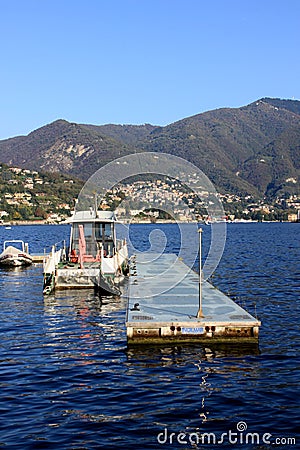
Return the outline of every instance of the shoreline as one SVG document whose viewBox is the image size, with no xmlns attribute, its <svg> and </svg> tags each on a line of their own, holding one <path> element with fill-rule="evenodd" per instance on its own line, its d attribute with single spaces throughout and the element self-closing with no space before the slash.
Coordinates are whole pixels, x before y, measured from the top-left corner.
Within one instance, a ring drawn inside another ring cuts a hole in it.
<svg viewBox="0 0 300 450">
<path fill-rule="evenodd" d="M 12 226 L 31 225 L 59 225 L 60 223 L 53 222 L 49 222 L 41 220 L 42 221 L 14 221 L 1 223 L 0 226 L 8 227 Z"/>
<path fill-rule="evenodd" d="M 39 220 L 37 221 L 16 221 L 6 222 L 0 223 L 0 227 L 24 226 L 39 225 L 69 225 L 70 223 L 69 221 L 55 222 L 50 222 L 46 220 Z M 197 223 L 203 225 L 212 226 L 210 225 L 215 225 L 218 223 L 207 224 L 203 222 L 192 221 L 158 220 L 155 222 L 144 220 L 136 221 L 124 220 L 120 220 L 117 222 L 124 224 L 173 224 L 178 223 L 182 224 L 186 224 Z M 248 220 L 250 221 L 235 221 L 221 222 L 228 224 L 243 224 L 264 223 L 300 223 L 299 221 L 263 221 L 257 222 L 259 221 L 254 221 Z"/>
</svg>

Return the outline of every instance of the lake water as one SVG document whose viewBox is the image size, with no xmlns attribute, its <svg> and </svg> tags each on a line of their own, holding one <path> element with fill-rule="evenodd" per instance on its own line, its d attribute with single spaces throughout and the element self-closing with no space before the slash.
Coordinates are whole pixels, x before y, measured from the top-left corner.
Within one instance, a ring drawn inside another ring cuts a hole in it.
<svg viewBox="0 0 300 450">
<path fill-rule="evenodd" d="M 299 309 L 300 285 L 299 238 L 300 224 L 276 223 L 228 224 L 226 248 L 222 259 L 211 280 L 217 286 L 262 321 L 259 347 L 195 345 L 170 345 L 127 349 L 125 323 L 126 298 L 100 298 L 90 291 L 62 292 L 46 297 L 42 296 L 42 270 L 39 264 L 25 269 L 0 270 L 1 323 L 0 404 L 0 447 L 11 449 L 79 449 L 236 448 L 240 449 L 299 448 L 299 440 L 294 444 L 299 428 L 299 371 Z M 60 241 L 68 235 L 68 226 L 17 226 L 10 230 L 0 227 L 0 241 L 15 238 L 28 240 L 32 252 L 42 252 L 44 246 Z M 149 233 L 158 227 L 166 236 L 166 251 L 178 253 L 178 228 L 171 224 L 158 225 L 132 225 L 129 230 L 132 241 L 141 251 L 149 248 Z M 208 250 L 210 239 L 210 226 L 203 226 L 204 255 Z M 185 252 L 188 263 L 188 247 Z"/>
</svg>

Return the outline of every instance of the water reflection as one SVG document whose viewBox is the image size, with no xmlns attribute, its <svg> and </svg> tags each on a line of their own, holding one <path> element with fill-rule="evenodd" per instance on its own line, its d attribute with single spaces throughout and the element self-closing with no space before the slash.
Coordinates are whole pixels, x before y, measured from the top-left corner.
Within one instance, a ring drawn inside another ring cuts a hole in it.
<svg viewBox="0 0 300 450">
<path fill-rule="evenodd" d="M 103 316 L 125 309 L 126 301 L 125 296 L 102 296 L 89 289 L 84 289 L 80 290 L 70 290 L 56 291 L 55 294 L 44 297 L 44 302 L 45 314 L 48 316 L 55 316 L 56 314 L 60 314 L 62 308 L 71 313 L 83 318 Z"/>
<path fill-rule="evenodd" d="M 58 291 L 53 295 L 44 298 L 44 316 L 47 347 L 53 347 L 51 358 L 61 365 L 63 361 L 70 369 L 74 370 L 76 366 L 89 366 L 91 370 L 97 372 L 97 368 L 103 364 L 105 365 L 105 361 L 101 357 L 103 351 L 108 350 L 116 346 L 116 343 L 124 338 L 122 327 L 124 326 L 124 319 L 120 321 L 120 311 L 125 310 L 125 299 L 121 297 L 108 297 L 100 296 L 90 290 L 71 291 Z"/>
<path fill-rule="evenodd" d="M 193 345 L 180 345 L 149 347 L 141 346 L 129 347 L 126 352 L 128 374 L 132 377 L 139 373 L 139 385 L 143 384 L 145 391 L 147 388 L 147 397 L 153 409 L 156 409 L 156 416 L 160 417 L 159 423 L 161 427 L 176 423 L 184 425 L 185 431 L 189 430 L 198 431 L 203 428 L 206 422 L 215 423 L 219 414 L 218 398 L 226 387 L 233 397 L 237 397 L 241 395 L 240 389 L 245 381 L 252 377 L 257 377 L 259 365 L 253 363 L 252 359 L 259 355 L 258 345 L 238 346 Z M 154 399 L 151 394 L 155 385 L 160 386 L 159 399 Z M 233 399 L 228 399 L 228 402 L 233 402 Z M 168 397 L 172 400 L 168 403 Z"/>
<path fill-rule="evenodd" d="M 216 359 L 214 358 L 235 357 L 241 357 L 249 355 L 260 355 L 259 345 L 257 344 L 236 345 L 232 344 L 220 344 L 216 345 L 210 344 L 188 344 L 174 345 L 145 346 L 141 345 L 129 346 L 126 353 L 128 361 L 146 361 L 155 358 L 156 364 L 163 364 L 166 360 L 169 365 L 191 359 L 200 357 L 203 360 L 208 361 Z"/>
</svg>

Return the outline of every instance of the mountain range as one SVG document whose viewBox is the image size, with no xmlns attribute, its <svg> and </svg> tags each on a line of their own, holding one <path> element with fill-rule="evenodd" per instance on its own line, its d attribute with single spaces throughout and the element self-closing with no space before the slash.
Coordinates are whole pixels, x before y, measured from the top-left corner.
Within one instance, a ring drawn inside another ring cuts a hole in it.
<svg viewBox="0 0 300 450">
<path fill-rule="evenodd" d="M 205 173 L 222 193 L 250 194 L 257 197 L 267 196 L 273 198 L 280 195 L 299 194 L 300 166 L 300 101 L 269 98 L 262 98 L 248 105 L 237 108 L 221 108 L 188 117 L 166 126 L 142 125 L 92 125 L 72 123 L 65 120 L 58 120 L 42 127 L 25 136 L 20 136 L 0 141 L 0 161 L 6 164 L 40 171 L 57 172 L 74 176 L 85 180 L 103 165 L 116 158 L 136 152 L 149 151 L 169 153 L 184 158 L 193 163 Z"/>
</svg>

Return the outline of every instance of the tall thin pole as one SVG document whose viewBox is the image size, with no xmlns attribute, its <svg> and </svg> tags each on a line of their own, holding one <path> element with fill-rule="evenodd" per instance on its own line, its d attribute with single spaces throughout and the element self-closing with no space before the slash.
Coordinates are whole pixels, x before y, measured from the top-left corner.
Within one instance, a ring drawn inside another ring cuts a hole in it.
<svg viewBox="0 0 300 450">
<path fill-rule="evenodd" d="M 202 228 L 199 228 L 198 232 L 199 234 L 199 308 L 197 314 L 197 318 L 202 318 L 204 317 L 202 309 L 202 230 L 203 232 Z"/>
</svg>

